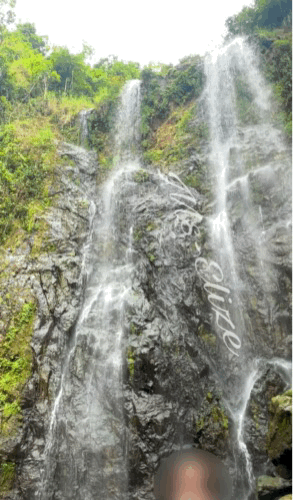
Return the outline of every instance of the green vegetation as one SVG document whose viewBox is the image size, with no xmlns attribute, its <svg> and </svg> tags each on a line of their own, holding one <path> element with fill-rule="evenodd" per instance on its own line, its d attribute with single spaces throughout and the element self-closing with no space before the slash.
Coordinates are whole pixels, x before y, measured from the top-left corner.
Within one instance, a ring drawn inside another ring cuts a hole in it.
<svg viewBox="0 0 293 500">
<path fill-rule="evenodd" d="M 204 86 L 204 77 L 202 61 L 199 56 L 191 56 L 180 61 L 180 65 L 175 67 L 162 65 L 156 72 L 150 67 L 144 69 L 141 74 L 143 93 L 141 112 L 142 147 L 146 151 L 152 144 L 152 138 L 153 132 L 170 114 L 175 109 L 188 103 L 193 99 L 199 96 Z M 183 129 L 188 119 L 187 115 L 181 124 Z"/>
<path fill-rule="evenodd" d="M 54 47 L 50 54 L 47 38 L 37 34 L 35 26 L 29 23 L 19 24 L 13 28 L 13 0 L 0 0 L 0 233 L 1 267 L 0 284 L 17 272 L 17 258 L 14 265 L 5 260 L 8 247 L 13 253 L 28 240 L 33 240 L 29 258 L 35 258 L 41 250 L 56 251 L 56 246 L 46 243 L 45 236 L 48 227 L 44 216 L 52 201 L 50 191 L 56 180 L 58 164 L 63 164 L 56 151 L 59 141 L 66 141 L 80 144 L 78 113 L 83 109 L 93 110 L 88 122 L 89 133 L 88 146 L 95 149 L 98 154 L 99 166 L 98 181 L 103 181 L 115 163 L 110 137 L 119 94 L 127 79 L 142 78 L 141 130 L 144 161 L 155 165 L 166 171 L 170 167 L 174 170 L 194 152 L 200 150 L 202 140 L 208 140 L 208 126 L 198 119 L 197 100 L 204 86 L 203 62 L 199 56 L 191 56 L 182 60 L 178 66 L 149 66 L 141 72 L 137 63 L 120 61 L 115 57 L 106 58 L 91 66 L 86 61 L 93 51 L 85 44 L 81 53 L 73 55 L 66 47 Z M 22 392 L 31 373 L 32 355 L 30 344 L 36 309 L 35 300 L 24 291 L 5 289 L 0 304 L 5 304 L 5 314 L 1 317 L 0 354 L 0 404 L 2 437 L 13 436 L 21 422 Z M 291 42 L 288 30 L 291 18 L 287 0 L 256 0 L 256 6 L 244 9 L 239 15 L 227 21 L 230 34 L 246 33 L 254 36 L 263 50 L 265 75 L 273 85 L 280 108 L 279 117 L 285 122 L 286 131 L 290 134 L 291 93 Z M 207 416 L 197 422 L 197 429 L 207 428 L 217 433 L 219 440 L 228 435 L 228 418 L 212 393 L 208 393 L 205 402 L 209 407 Z M 249 91 L 239 76 L 237 82 L 237 104 L 241 123 L 254 123 L 256 119 Z M 204 165 L 197 165 L 183 180 L 186 184 L 205 192 L 206 169 Z M 0 466 L 0 495 L 12 487 L 15 465 L 9 461 Z M 153 221 L 146 221 L 145 226 L 135 228 L 133 238 L 136 243 L 157 227 Z M 197 331 L 203 342 L 215 349 L 217 337 L 202 327 Z M 134 377 L 135 363 L 135 351 L 130 347 L 126 354 L 130 378 Z M 150 173 L 142 169 L 134 174 L 135 183 L 149 182 Z M 152 264 L 156 261 L 155 249 L 150 244 L 146 256 Z M 280 12 L 278 23 L 272 22 L 268 7 Z M 131 335 L 140 335 L 137 325 L 130 323 L 129 330 Z M 272 423 L 270 443 L 275 439 L 274 428 Z M 181 355 L 177 347 L 174 356 Z M 113 250 L 105 247 L 107 254 Z M 283 431 L 288 434 L 288 426 Z"/>
<path fill-rule="evenodd" d="M 15 464 L 11 462 L 5 462 L 0 465 L 0 495 L 5 493 L 9 491 L 12 487 L 15 474 Z"/>
<path fill-rule="evenodd" d="M 282 394 L 272 398 L 269 409 L 271 418 L 270 419 L 268 432 L 266 442 L 266 446 L 270 459 L 278 458 L 287 449 L 292 449 L 292 389 L 291 389 Z"/>
<path fill-rule="evenodd" d="M 128 369 L 130 377 L 133 378 L 134 374 L 135 364 L 135 355 L 134 350 L 131 346 L 130 348 L 129 346 L 128 351 L 127 359 L 128 363 Z"/>
<path fill-rule="evenodd" d="M 134 174 L 134 178 L 135 182 L 139 183 L 143 183 L 148 181 L 150 176 L 149 177 L 149 173 L 145 170 L 141 169 L 139 171 Z"/>
<path fill-rule="evenodd" d="M 228 429 L 228 423 L 229 423 L 227 415 L 225 413 L 224 409 L 216 405 L 212 407 L 212 409 L 211 414 L 214 422 L 217 423 L 219 423 L 222 428 L 227 431 Z"/>
<path fill-rule="evenodd" d="M 143 229 L 138 227 L 138 228 L 135 229 L 133 233 L 133 238 L 135 242 L 138 242 L 143 236 Z"/>
<path fill-rule="evenodd" d="M 258 124 L 258 115 L 253 102 L 253 97 L 248 85 L 241 75 L 237 75 L 236 80 L 236 103 L 238 115 L 238 118 L 241 124 Z"/>
<path fill-rule="evenodd" d="M 156 259 L 155 255 L 151 253 L 149 253 L 148 256 L 149 260 L 151 263 L 155 261 Z"/>
<path fill-rule="evenodd" d="M 21 392 L 25 384 L 31 373 L 32 353 L 29 344 L 32 333 L 32 329 L 36 307 L 35 302 L 31 301 L 24 304 L 21 309 L 12 316 L 7 329 L 1 339 L 0 350 L 0 400 L 1 422 L 1 435 L 11 435 L 21 416 Z M 10 294 L 7 295 L 6 300 L 10 300 Z"/>
<path fill-rule="evenodd" d="M 259 422 L 261 411 L 260 407 L 259 406 L 255 401 L 251 401 L 250 408 L 250 412 L 251 410 L 253 421 L 254 419 L 256 429 L 260 428 L 259 427 Z"/>
<path fill-rule="evenodd" d="M 241 12 L 227 19 L 226 24 L 229 33 L 228 37 L 239 35 L 249 35 L 252 42 L 256 43 L 261 53 L 261 61 L 262 69 L 267 79 L 273 86 L 275 99 L 278 106 L 278 112 L 276 118 L 283 126 L 286 134 L 290 137 L 292 136 L 292 39 L 291 35 L 292 27 L 292 2 L 289 0 L 255 0 L 254 7 L 244 7 Z M 238 92 L 238 98 L 242 95 L 242 99 L 240 103 L 240 118 L 245 122 L 249 119 L 254 120 L 254 116 L 253 109 L 245 95 L 245 90 L 239 81 Z"/>
<path fill-rule="evenodd" d="M 19 24 L 13 29 L 7 25 L 13 20 L 13 2 L 2 2 L 0 6 L 1 37 L 0 52 L 1 78 L 0 83 L 0 244 L 7 240 L 10 233 L 21 228 L 30 233 L 37 230 L 41 215 L 51 203 L 48 190 L 54 179 L 54 173 L 58 159 L 55 146 L 61 140 L 79 143 L 79 123 L 76 116 L 82 109 L 93 109 L 95 113 L 91 128 L 92 146 L 99 152 L 102 169 L 108 169 L 110 153 L 107 149 L 106 138 L 119 94 L 123 85 L 127 79 L 138 78 L 140 74 L 139 65 L 133 62 L 125 63 L 114 57 L 101 60 L 92 67 L 85 61 L 92 53 L 92 49 L 85 44 L 81 53 L 74 55 L 65 47 L 55 47 L 50 54 L 47 37 L 38 36 L 34 25 L 29 23 Z M 12 12 L 8 17 L 4 15 L 4 3 Z"/>
<path fill-rule="evenodd" d="M 135 324 L 131 322 L 130 325 L 129 330 L 131 335 L 137 335 L 137 336 L 141 335 L 141 333 L 138 328 Z"/>
<path fill-rule="evenodd" d="M 198 432 L 204 429 L 208 431 L 209 435 L 213 435 L 215 439 L 218 437 L 225 440 L 228 436 L 229 422 L 228 418 L 223 407 L 221 407 L 215 403 L 212 406 L 213 397 L 211 393 L 207 393 L 207 398 L 208 402 L 211 406 L 207 411 L 206 415 L 197 420 L 196 425 L 196 431 Z"/>
<path fill-rule="evenodd" d="M 206 329 L 204 325 L 200 325 L 198 328 L 198 334 L 200 337 L 204 342 L 206 344 L 212 347 L 215 347 L 217 343 L 217 339 L 216 335 L 215 335 Z"/>
<path fill-rule="evenodd" d="M 271 48 L 264 53 L 265 60 L 264 67 L 264 71 L 267 78 L 273 85 L 274 94 L 279 105 L 279 120 L 284 126 L 285 131 L 290 138 L 292 135 L 292 42 L 291 35 L 289 39 L 287 39 L 288 33 L 283 33 L 282 39 L 274 40 Z"/>
<path fill-rule="evenodd" d="M 226 21 L 226 25 L 230 33 L 233 35 L 251 34 L 251 32 L 257 29 L 271 29 L 282 25 L 288 27 L 292 21 L 292 2 L 289 0 L 255 0 L 253 7 L 243 7 L 240 13 L 228 18 Z"/>
<path fill-rule="evenodd" d="M 17 228 L 21 227 L 29 232 L 38 228 L 36 221 L 37 214 L 43 211 L 50 203 L 48 196 L 48 184 L 52 178 L 51 173 L 57 160 L 56 149 L 54 145 L 54 134 L 46 119 L 34 117 L 30 119 L 15 120 L 12 124 L 6 124 L 1 127 L 0 143 L 1 147 L 0 154 L 0 240 L 2 243 L 13 227 Z"/>
<path fill-rule="evenodd" d="M 190 102 L 187 106 L 181 107 L 178 106 L 175 110 L 171 111 L 166 121 L 163 122 L 157 129 L 153 135 L 152 141 L 149 141 L 149 145 L 148 149 L 144 154 L 144 161 L 161 166 L 162 170 L 166 170 L 170 166 L 187 157 L 188 153 L 188 149 L 192 147 L 196 148 L 198 135 L 197 137 L 195 133 L 190 133 L 189 128 L 189 123 L 195 115 L 196 106 L 194 102 Z"/>
</svg>

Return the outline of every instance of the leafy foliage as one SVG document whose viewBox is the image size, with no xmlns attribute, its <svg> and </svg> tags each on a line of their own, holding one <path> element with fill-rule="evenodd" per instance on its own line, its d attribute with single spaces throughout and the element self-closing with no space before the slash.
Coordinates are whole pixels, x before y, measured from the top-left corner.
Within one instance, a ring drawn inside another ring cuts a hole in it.
<svg viewBox="0 0 293 500">
<path fill-rule="evenodd" d="M 24 38 L 25 42 L 26 41 L 31 45 L 32 49 L 37 51 L 43 54 L 44 55 L 46 55 L 47 49 L 47 41 L 48 43 L 47 37 L 37 35 L 35 25 L 31 23 L 24 23 L 22 24 L 18 24 L 17 26 L 17 30 L 23 34 Z"/>
<path fill-rule="evenodd" d="M 0 493 L 4 493 L 8 491 L 11 487 L 14 479 L 15 473 L 15 464 L 12 462 L 5 462 L 1 464 L 0 469 Z"/>
<path fill-rule="evenodd" d="M 47 38 L 37 34 L 35 26 L 30 23 L 19 24 L 11 31 L 4 22 L 1 29 L 0 58 L 1 75 L 0 84 L 0 244 L 5 239 L 14 226 L 30 231 L 38 228 L 36 211 L 42 212 L 49 203 L 46 193 L 57 157 L 55 142 L 61 139 L 73 142 L 79 142 L 79 123 L 77 116 L 82 109 L 91 108 L 96 109 L 95 131 L 98 137 L 91 145 L 101 152 L 105 142 L 105 136 L 109 131 L 118 96 L 125 81 L 131 78 L 138 78 L 140 74 L 139 65 L 135 63 L 126 63 L 114 58 L 103 59 L 93 67 L 86 63 L 88 56 L 92 54 L 92 49 L 85 44 L 80 54 L 71 54 L 66 47 L 55 47 L 48 56 Z M 2 0 L 0 6 L 7 3 Z"/>
<path fill-rule="evenodd" d="M 149 147 L 152 128 L 156 128 L 169 114 L 176 106 L 184 105 L 192 99 L 198 97 L 203 88 L 204 82 L 204 75 L 202 62 L 199 56 L 192 56 L 187 59 L 180 62 L 182 64 L 176 67 L 168 66 L 170 67 L 162 66 L 159 71 L 155 71 L 150 67 L 143 70 L 141 76 L 142 80 L 143 96 L 141 110 L 141 129 L 143 142 L 142 144 L 145 148 Z"/>
<path fill-rule="evenodd" d="M 226 26 L 230 34 L 234 35 L 245 34 L 249 34 L 257 28 L 274 28 L 282 25 L 283 22 L 288 21 L 288 18 L 292 12 L 292 4 L 291 0 L 255 0 L 255 4 L 254 7 L 243 7 L 240 13 L 228 18 L 226 21 Z"/>
<path fill-rule="evenodd" d="M 0 345 L 0 409 L 2 413 L 2 433 L 10 432 L 10 418 L 19 415 L 21 410 L 20 401 L 21 391 L 31 372 L 31 350 L 29 346 L 29 342 L 32 332 L 32 325 L 34 318 L 36 307 L 33 301 L 24 304 L 19 312 L 11 319 L 10 324 Z"/>
<path fill-rule="evenodd" d="M 289 137 L 292 135 L 292 41 L 291 37 L 292 23 L 292 4 L 291 0 L 255 0 L 254 7 L 245 7 L 236 15 L 227 19 L 226 24 L 229 33 L 228 38 L 237 35 L 249 35 L 251 41 L 257 44 L 262 56 L 262 69 L 270 83 L 272 83 L 276 101 L 279 105 L 278 117 Z M 241 104 L 242 108 L 241 110 L 242 118 L 246 119 L 249 114 L 253 116 L 253 109 L 248 109 L 248 104 L 244 99 Z"/>
<path fill-rule="evenodd" d="M 190 129 L 190 124 L 196 116 L 196 103 L 193 101 L 184 106 L 176 107 L 166 120 L 158 127 L 153 136 L 149 147 L 144 153 L 144 161 L 159 166 L 164 170 L 172 166 L 173 170 L 176 163 L 180 163 L 180 161 L 189 157 L 191 151 L 196 151 L 199 147 L 200 141 L 204 136 L 204 132 L 202 124 L 192 125 L 192 132 Z"/>
<path fill-rule="evenodd" d="M 15 6 L 15 0 L 0 0 L 0 43 L 2 40 L 3 32 L 5 31 L 7 26 L 13 23 L 15 19 L 15 15 L 13 9 Z"/>
<path fill-rule="evenodd" d="M 46 176 L 56 159 L 56 154 L 53 139 L 54 135 L 50 127 L 43 120 L 43 127 L 41 119 L 34 120 L 19 120 L 1 127 L 0 140 L 0 241 L 4 241 L 5 236 L 9 233 L 12 228 L 15 221 L 19 220 L 26 229 L 32 229 L 31 222 L 28 226 L 29 207 L 33 199 L 39 199 L 42 203 L 46 203 L 45 184 Z"/>
</svg>

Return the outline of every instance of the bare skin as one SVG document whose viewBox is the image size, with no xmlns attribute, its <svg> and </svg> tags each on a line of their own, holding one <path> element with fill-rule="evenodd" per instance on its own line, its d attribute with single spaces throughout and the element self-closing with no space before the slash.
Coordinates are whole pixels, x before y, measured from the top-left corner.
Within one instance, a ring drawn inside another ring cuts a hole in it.
<svg viewBox="0 0 293 500">
<path fill-rule="evenodd" d="M 162 461 L 162 463 L 155 478 L 154 492 L 157 500 L 229 500 L 231 497 L 231 482 L 219 459 L 211 454 L 200 450 L 192 449 L 190 451 L 178 452 L 171 455 L 166 461 Z"/>
<path fill-rule="evenodd" d="M 210 475 L 203 464 L 197 463 L 191 461 L 186 463 L 180 468 L 178 472 L 175 476 L 174 487 L 174 492 L 172 492 L 172 498 L 174 496 L 174 500 L 213 500 L 207 488 L 207 480 Z"/>
</svg>

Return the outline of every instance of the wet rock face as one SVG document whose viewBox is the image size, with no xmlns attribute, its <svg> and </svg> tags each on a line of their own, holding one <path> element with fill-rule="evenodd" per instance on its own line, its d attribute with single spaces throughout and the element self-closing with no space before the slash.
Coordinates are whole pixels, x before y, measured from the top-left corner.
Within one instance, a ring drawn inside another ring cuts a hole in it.
<svg viewBox="0 0 293 500">
<path fill-rule="evenodd" d="M 284 497 L 282 496 L 291 491 L 291 486 L 290 481 L 287 481 L 279 477 L 260 476 L 257 481 L 257 498 L 260 500 L 271 500 L 278 499 L 282 500 L 286 498 L 287 500 L 287 496 Z"/>
<path fill-rule="evenodd" d="M 125 429 L 118 428 L 117 435 L 126 435 L 129 498 L 154 500 L 153 479 L 161 460 L 180 448 L 193 446 L 210 452 L 223 460 L 233 478 L 238 474 L 234 459 L 235 445 L 235 427 L 227 401 L 240 398 L 241 387 L 236 392 L 243 371 L 242 362 L 230 353 L 220 336 L 215 334 L 214 318 L 202 280 L 195 266 L 196 259 L 214 260 L 208 240 L 208 223 L 205 213 L 206 200 L 194 189 L 188 188 L 174 175 L 165 176 L 146 170 L 139 170 L 130 177 L 119 179 L 114 216 L 116 247 L 114 255 L 118 262 L 128 251 L 134 264 L 132 288 L 125 305 L 123 395 L 124 399 Z M 23 396 L 24 427 L 16 449 L 19 491 L 15 499 L 36 500 L 43 466 L 45 439 L 48 434 L 50 417 L 59 386 L 62 367 L 82 304 L 84 287 L 83 262 L 90 223 L 90 205 L 93 200 L 97 203 L 93 173 L 97 167 L 94 155 L 74 146 L 65 145 L 62 151 L 76 162 L 61 173 L 55 190 L 63 192 L 49 215 L 51 245 L 57 245 L 55 250 L 28 263 L 32 292 L 38 298 L 38 318 L 32 343 L 34 355 L 34 372 Z M 251 394 L 244 432 L 256 475 L 278 473 L 266 449 L 266 445 L 271 399 L 284 391 L 286 383 L 277 368 L 265 364 Z M 273 348 L 288 332 L 288 321 L 284 316 L 288 302 L 287 287 L 279 317 L 283 327 L 282 336 L 277 328 L 267 335 L 267 310 L 260 299 L 254 300 L 255 335 L 245 342 L 249 358 L 265 353 L 268 360 L 275 353 Z M 70 374 L 70 383 L 77 392 L 82 390 L 85 370 L 92 355 L 90 337 L 81 338 L 76 348 Z M 66 450 L 61 447 L 56 481 L 54 498 L 65 500 L 63 486 L 69 481 L 67 474 Z M 271 256 L 276 248 L 284 250 L 283 264 L 274 267 L 275 279 L 286 274 L 287 258 L 287 232 L 284 239 L 277 233 L 272 239 Z M 75 479 L 77 485 L 89 480 L 91 491 L 99 490 L 104 481 L 102 476 L 85 475 Z M 79 411 L 78 405 L 67 418 L 73 422 Z M 257 291 L 259 277 L 252 274 L 252 280 Z M 94 463 L 92 450 L 85 459 Z M 249 261 L 249 248 L 242 256 Z M 282 346 L 278 355 L 287 353 Z M 268 225 L 269 215 L 268 209 L 265 215 Z M 101 464 L 96 458 L 97 471 Z"/>
<path fill-rule="evenodd" d="M 149 178 L 140 185 L 140 198 L 131 199 L 131 194 L 125 193 L 128 203 L 120 212 L 124 223 L 126 217 L 132 223 L 132 214 L 136 213 L 133 231 L 133 258 L 136 264 L 132 297 L 127 306 L 127 316 L 129 320 L 129 335 L 127 347 L 134 361 L 133 370 L 128 371 L 128 383 L 125 387 L 125 406 L 130 435 L 129 454 L 130 467 L 129 478 L 132 498 L 137 498 L 148 490 L 147 498 L 152 498 L 151 488 L 153 471 L 157 468 L 160 458 L 180 446 L 194 444 L 227 459 L 229 445 L 228 418 L 223 406 L 212 367 L 217 341 L 211 332 L 211 317 L 202 296 L 201 284 L 195 272 L 196 243 L 199 243 L 199 228 L 202 222 L 202 217 L 199 212 L 203 199 L 193 190 L 181 189 L 179 182 L 173 178 L 168 179 L 149 173 Z M 186 203 L 191 204 L 189 210 Z"/>
<path fill-rule="evenodd" d="M 16 473 L 15 490 L 3 497 L 12 500 L 23 498 L 29 500 L 36 498 L 36 492 L 40 479 L 45 441 L 51 412 L 59 385 L 62 364 L 82 302 L 83 284 L 82 263 L 89 229 L 91 204 L 95 194 L 95 176 L 98 166 L 94 155 L 74 146 L 63 144 L 61 148 L 61 154 L 66 155 L 75 161 L 75 166 L 62 167 L 57 173 L 55 183 L 50 194 L 54 200 L 47 217 L 48 229 L 43 236 L 39 252 L 32 256 L 29 250 L 17 256 L 18 264 L 18 271 L 16 279 L 7 273 L 10 280 L 14 279 L 14 286 L 21 286 L 28 289 L 29 296 L 37 299 L 37 316 L 31 346 L 33 354 L 33 373 L 22 394 L 21 404 L 23 419 L 21 428 L 14 438 L 2 443 L 0 452 L 2 459 L 16 462 Z"/>
<path fill-rule="evenodd" d="M 230 151 L 230 173 L 231 177 L 227 192 L 228 207 L 239 276 L 242 288 L 241 294 L 248 320 L 246 324 L 258 355 L 279 356 L 291 361 L 291 340 L 289 323 L 292 317 L 291 304 L 291 210 L 291 155 L 290 150 L 284 141 L 281 132 L 273 128 L 269 122 L 252 126 L 239 128 L 237 141 Z M 243 173 L 238 178 L 238 169 Z"/>
<path fill-rule="evenodd" d="M 286 386 L 285 381 L 275 367 L 266 369 L 261 377 L 258 379 L 253 388 L 249 402 L 246 418 L 245 433 L 245 439 L 250 453 L 253 459 L 254 470 L 256 476 L 265 472 L 267 474 L 272 474 L 276 471 L 273 462 L 268 458 L 267 443 L 268 423 L 271 417 L 271 399 L 282 392 Z"/>
<path fill-rule="evenodd" d="M 278 395 L 272 398 L 269 408 L 270 418 L 266 444 L 269 456 L 278 467 L 280 475 L 285 478 L 292 477 L 292 388 L 281 395 Z"/>
<path fill-rule="evenodd" d="M 139 172 L 133 180 L 139 184 L 139 196 L 134 185 L 124 186 L 124 196 L 118 207 L 118 227 L 133 226 L 132 254 L 135 265 L 132 295 L 127 304 L 128 338 L 125 349 L 128 366 L 125 366 L 125 376 L 129 379 L 124 388 L 126 423 L 129 433 L 129 483 L 131 498 L 152 498 L 152 477 L 162 459 L 181 446 L 194 446 L 210 451 L 224 460 L 231 474 L 237 475 L 232 457 L 235 444 L 234 426 L 226 403 L 227 398 L 236 396 L 235 387 L 239 382 L 243 369 L 228 352 L 226 347 L 215 334 L 213 318 L 199 277 L 195 270 L 195 260 L 200 255 L 212 258 L 207 240 L 207 224 L 203 217 L 205 200 L 194 190 L 181 188 L 179 180 L 172 176 L 164 178 L 157 174 Z M 268 456 L 266 442 L 271 398 L 283 391 L 287 383 L 279 366 L 268 367 L 264 362 L 249 401 L 244 434 L 252 460 L 255 474 L 274 474 L 278 471 Z M 257 327 L 262 334 L 245 342 L 249 358 L 263 354 L 273 357 L 272 342 L 278 343 L 278 330 L 274 341 L 265 334 L 267 324 L 258 301 L 254 306 L 258 314 Z M 288 304 L 288 289 L 283 305 Z M 289 330 L 284 328 L 284 334 L 288 336 Z M 126 244 L 120 233 L 121 244 Z M 279 349 L 278 354 L 286 352 Z"/>
<path fill-rule="evenodd" d="M 153 498 L 152 486 L 153 476 L 161 457 L 166 456 L 177 447 L 193 444 L 218 454 L 221 458 L 228 459 L 229 438 L 228 419 L 212 367 L 212 353 L 216 351 L 215 338 L 211 338 L 211 321 L 208 309 L 202 297 L 201 284 L 195 272 L 195 258 L 198 253 L 200 227 L 203 221 L 200 211 L 204 199 L 194 190 L 189 190 L 175 178 L 139 171 L 134 177 L 133 182 L 123 187 L 123 198 L 117 208 L 117 227 L 132 226 L 132 257 L 135 264 L 132 292 L 127 302 L 126 310 L 128 337 L 125 348 L 125 357 L 128 363 L 125 367 L 125 374 L 128 380 L 124 387 L 126 422 L 129 432 L 129 485 L 131 498 Z M 126 244 L 120 232 L 121 245 Z"/>
</svg>

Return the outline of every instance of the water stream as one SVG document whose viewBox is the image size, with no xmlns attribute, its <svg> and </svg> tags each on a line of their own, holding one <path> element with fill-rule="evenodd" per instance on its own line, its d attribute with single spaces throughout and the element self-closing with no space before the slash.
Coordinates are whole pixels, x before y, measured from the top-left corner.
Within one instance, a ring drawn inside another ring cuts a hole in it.
<svg viewBox="0 0 293 500">
<path fill-rule="evenodd" d="M 266 247 L 265 234 L 266 230 L 262 206 L 254 202 L 252 194 L 255 179 L 259 179 L 259 184 L 272 186 L 286 147 L 271 119 L 270 91 L 258 69 L 255 54 L 244 39 L 237 38 L 229 44 L 214 51 L 205 61 L 205 69 L 207 80 L 205 95 L 209 117 L 210 137 L 210 157 L 211 175 L 216 202 L 214 212 L 209 221 L 211 243 L 215 262 L 214 269 L 218 274 L 216 280 L 229 289 L 229 299 L 223 300 L 223 290 L 210 299 L 215 315 L 215 329 L 229 340 L 226 345 L 230 352 L 229 356 L 223 356 L 223 363 L 234 363 L 238 379 L 233 391 L 226 400 L 227 407 L 234 422 L 236 442 L 235 451 L 235 459 L 238 464 L 238 498 L 245 500 L 254 497 L 255 481 L 251 459 L 244 437 L 245 416 L 251 393 L 256 382 L 262 375 L 268 364 L 280 368 L 280 361 L 261 360 L 254 355 L 257 350 L 257 340 L 252 342 L 252 326 L 246 313 L 247 297 L 253 293 L 247 282 L 247 271 L 241 250 L 244 237 L 249 242 L 263 293 L 269 309 L 278 286 L 270 262 L 269 253 Z M 239 99 L 239 89 L 243 87 L 251 94 L 255 126 L 240 120 L 241 110 Z M 288 382 L 292 366 L 289 362 L 281 375 Z M 237 220 L 240 230 L 235 229 L 235 216 L 232 212 L 238 204 Z M 256 153 L 251 162 L 247 149 Z M 225 392 L 225 378 L 219 382 Z"/>
<path fill-rule="evenodd" d="M 98 207 L 91 207 L 91 231 L 84 258 L 83 271 L 86 283 L 82 310 L 71 342 L 71 346 L 63 367 L 59 391 L 54 404 L 45 449 L 43 479 L 38 495 L 39 500 L 49 500 L 55 498 L 55 482 L 64 499 L 94 500 L 99 490 L 100 498 L 126 498 L 127 485 L 126 446 L 122 394 L 122 355 L 124 302 L 130 289 L 132 268 L 131 255 L 132 236 L 130 231 L 127 246 L 123 251 L 116 239 L 115 224 L 114 220 L 117 200 L 122 192 L 120 185 L 122 181 L 126 185 L 128 176 L 137 169 L 136 154 L 140 99 L 139 89 L 140 81 L 134 81 L 125 86 L 118 114 L 118 123 L 123 124 L 116 135 L 116 150 L 119 162 L 109 179 L 100 190 Z"/>
</svg>

